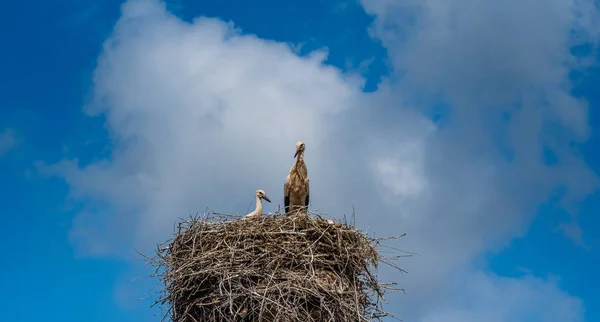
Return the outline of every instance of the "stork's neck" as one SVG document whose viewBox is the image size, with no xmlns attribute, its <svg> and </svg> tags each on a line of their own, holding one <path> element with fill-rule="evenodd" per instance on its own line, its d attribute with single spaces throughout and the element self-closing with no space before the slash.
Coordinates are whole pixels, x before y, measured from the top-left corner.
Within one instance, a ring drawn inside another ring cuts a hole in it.
<svg viewBox="0 0 600 322">
<path fill-rule="evenodd" d="M 298 154 L 296 163 L 303 162 L 304 162 L 304 155 L 303 157 L 304 152 L 302 152 Z"/>
<path fill-rule="evenodd" d="M 258 196 L 256 196 L 256 205 L 255 214 L 257 215 L 261 215 L 262 213 L 263 208 L 261 198 Z"/>
</svg>

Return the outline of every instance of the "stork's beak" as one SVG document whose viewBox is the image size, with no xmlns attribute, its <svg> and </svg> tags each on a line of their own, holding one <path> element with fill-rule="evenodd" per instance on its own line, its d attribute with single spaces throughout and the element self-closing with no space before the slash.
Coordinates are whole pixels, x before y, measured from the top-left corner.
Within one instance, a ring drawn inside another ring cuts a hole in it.
<svg viewBox="0 0 600 322">
<path fill-rule="evenodd" d="M 294 155 L 294 158 L 296 158 L 299 153 L 299 151 L 301 150 L 297 149 Z"/>
<path fill-rule="evenodd" d="M 262 197 L 263 199 L 270 203 L 271 203 L 271 201 L 266 195 Z"/>
</svg>

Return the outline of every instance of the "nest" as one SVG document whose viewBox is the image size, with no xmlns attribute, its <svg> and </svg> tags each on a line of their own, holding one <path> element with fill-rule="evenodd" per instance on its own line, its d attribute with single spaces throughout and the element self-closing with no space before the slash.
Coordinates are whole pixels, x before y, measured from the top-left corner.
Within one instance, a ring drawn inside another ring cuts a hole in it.
<svg viewBox="0 0 600 322">
<path fill-rule="evenodd" d="M 278 214 L 249 219 L 236 216 L 212 214 L 202 217 L 193 217 L 189 220 L 180 222 L 173 238 L 167 247 L 159 247 L 156 256 L 150 259 L 163 286 L 157 303 L 168 310 L 163 316 L 175 322 L 224 321 L 366 321 L 379 320 L 388 314 L 382 310 L 383 292 L 392 289 L 391 284 L 383 284 L 378 281 L 375 274 L 380 257 L 377 248 L 380 240 L 371 238 L 345 222 L 333 222 L 316 215 L 293 217 Z"/>
</svg>

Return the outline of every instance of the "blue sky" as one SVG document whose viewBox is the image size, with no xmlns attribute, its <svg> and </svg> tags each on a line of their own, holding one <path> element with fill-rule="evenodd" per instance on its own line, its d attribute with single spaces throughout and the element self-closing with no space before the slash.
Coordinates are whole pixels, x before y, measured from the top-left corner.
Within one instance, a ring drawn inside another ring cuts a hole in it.
<svg viewBox="0 0 600 322">
<path fill-rule="evenodd" d="M 5 290 L 0 301 L 7 321 L 159 321 L 148 300 L 138 301 L 156 281 L 137 279 L 149 273 L 133 249 L 149 250 L 168 235 L 177 218 L 208 208 L 241 214 L 248 208 L 257 185 L 277 200 L 296 140 L 307 141 L 314 207 L 336 218 L 356 207 L 359 226 L 377 234 L 408 233 L 402 248 L 421 254 L 405 262 L 409 275 L 397 277 L 408 293 L 391 297 L 389 308 L 413 321 L 600 321 L 600 281 L 594 272 L 600 265 L 597 181 L 600 111 L 598 56 L 594 48 L 600 38 L 599 13 L 593 2 L 556 0 L 541 10 L 535 1 L 509 2 L 495 8 L 465 0 L 453 0 L 444 5 L 435 1 L 265 1 L 168 1 L 165 8 L 156 0 L 109 1 L 8 2 L 0 13 L 0 32 L 6 49 L 0 52 L 0 205 L 0 241 L 7 247 L 6 264 L 0 266 L 0 281 Z M 235 23 L 238 35 L 216 20 L 193 20 L 201 15 Z M 250 131 L 253 122 L 265 122 L 269 130 Z M 583 45 L 570 37 L 574 32 L 585 35 Z M 290 120 L 304 122 L 299 126 L 284 126 Z"/>
</svg>

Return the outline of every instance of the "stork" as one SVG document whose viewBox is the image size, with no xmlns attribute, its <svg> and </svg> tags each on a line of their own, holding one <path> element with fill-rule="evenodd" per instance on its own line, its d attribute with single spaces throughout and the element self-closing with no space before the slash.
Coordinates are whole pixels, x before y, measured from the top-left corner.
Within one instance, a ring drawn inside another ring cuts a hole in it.
<svg viewBox="0 0 600 322">
<path fill-rule="evenodd" d="M 289 171 L 284 184 L 284 203 L 286 215 L 290 215 L 296 212 L 307 214 L 307 209 L 309 202 L 309 180 L 307 176 L 307 168 L 304 159 L 305 144 L 299 141 L 296 145 L 296 151 L 294 155 L 296 161 Z"/>
<path fill-rule="evenodd" d="M 246 215 L 245 217 L 259 217 L 263 214 L 262 213 L 263 208 L 261 199 L 263 199 L 268 202 L 270 203 L 271 201 L 267 196 L 265 192 L 264 191 L 259 189 L 260 190 L 256 190 L 255 194 L 256 200 L 256 207 L 254 211 Z"/>
</svg>

